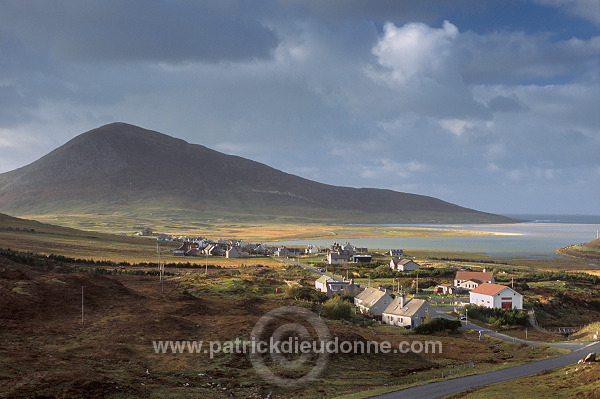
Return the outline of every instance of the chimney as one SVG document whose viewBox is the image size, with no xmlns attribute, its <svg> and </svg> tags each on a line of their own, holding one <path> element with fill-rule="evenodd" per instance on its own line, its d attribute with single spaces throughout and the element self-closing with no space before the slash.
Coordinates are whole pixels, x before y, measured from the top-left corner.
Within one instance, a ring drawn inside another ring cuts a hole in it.
<svg viewBox="0 0 600 399">
<path fill-rule="evenodd" d="M 487 272 L 486 271 L 486 268 L 483 268 L 483 273 Z"/>
<path fill-rule="evenodd" d="M 405 297 L 402 293 L 402 295 L 400 295 L 400 300 L 399 304 L 401 308 L 403 308 L 405 303 Z"/>
</svg>

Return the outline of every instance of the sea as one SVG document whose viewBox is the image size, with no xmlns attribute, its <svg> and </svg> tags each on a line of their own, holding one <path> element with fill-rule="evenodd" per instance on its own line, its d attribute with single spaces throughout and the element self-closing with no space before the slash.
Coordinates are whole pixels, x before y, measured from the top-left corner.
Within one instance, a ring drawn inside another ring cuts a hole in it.
<svg viewBox="0 0 600 399">
<path fill-rule="evenodd" d="M 355 238 L 346 240 L 342 237 L 336 237 L 335 241 L 340 242 L 348 241 L 354 246 L 375 249 L 430 250 L 475 252 L 490 256 L 522 257 L 526 259 L 552 259 L 558 257 L 554 252 L 557 248 L 588 242 L 596 239 L 600 234 L 600 215 L 536 215 L 512 214 L 507 216 L 524 221 L 519 223 L 503 224 L 397 224 L 385 226 L 416 227 L 453 230 L 499 233 L 495 235 L 459 237 L 415 237 Z M 316 246 L 327 247 L 333 244 L 334 239 L 314 239 L 310 240 L 296 240 L 273 242 L 272 245 L 305 245 L 312 244 Z"/>
</svg>

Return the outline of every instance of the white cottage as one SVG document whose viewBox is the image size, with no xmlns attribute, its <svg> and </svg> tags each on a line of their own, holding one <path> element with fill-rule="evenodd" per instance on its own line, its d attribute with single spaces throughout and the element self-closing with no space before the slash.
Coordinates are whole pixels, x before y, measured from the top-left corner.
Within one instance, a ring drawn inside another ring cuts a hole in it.
<svg viewBox="0 0 600 399">
<path fill-rule="evenodd" d="M 523 302 L 522 295 L 511 288 L 503 285 L 487 283 L 483 283 L 470 291 L 470 303 L 473 304 L 490 308 L 509 309 L 523 309 Z"/>
<path fill-rule="evenodd" d="M 457 271 L 454 281 L 454 286 L 468 290 L 475 288 L 483 283 L 496 283 L 492 272 L 486 272 L 485 269 L 481 272 L 465 271 Z"/>
<path fill-rule="evenodd" d="M 405 298 L 404 296 L 397 296 L 385 310 L 382 314 L 382 321 L 387 324 L 409 328 L 413 328 L 425 321 L 428 315 L 432 317 L 434 316 L 434 311 L 426 300 Z"/>
<path fill-rule="evenodd" d="M 392 297 L 384 291 L 376 288 L 368 287 L 355 297 L 355 304 L 361 313 L 365 314 L 371 317 L 377 318 L 381 316 L 383 312 L 392 301 Z"/>
<path fill-rule="evenodd" d="M 409 259 L 403 259 L 397 258 L 399 259 L 392 259 L 390 262 L 390 266 L 392 270 L 403 271 L 414 271 L 419 269 L 421 267 L 417 263 Z"/>
</svg>

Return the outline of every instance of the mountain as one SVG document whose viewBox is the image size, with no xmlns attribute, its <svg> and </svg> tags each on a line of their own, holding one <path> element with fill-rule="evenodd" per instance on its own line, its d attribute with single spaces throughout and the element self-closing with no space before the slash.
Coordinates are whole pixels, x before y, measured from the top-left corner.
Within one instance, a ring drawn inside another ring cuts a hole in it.
<svg viewBox="0 0 600 399">
<path fill-rule="evenodd" d="M 211 218 L 254 220 L 293 220 L 359 223 L 475 222 L 513 222 L 509 218 L 468 209 L 431 197 L 382 189 L 339 187 L 320 183 L 282 172 L 260 163 L 237 156 L 227 155 L 197 144 L 192 144 L 160 133 L 124 123 L 112 123 L 82 134 L 29 165 L 0 175 L 0 212 L 16 215 L 35 215 L 106 214 L 177 220 Z"/>
</svg>

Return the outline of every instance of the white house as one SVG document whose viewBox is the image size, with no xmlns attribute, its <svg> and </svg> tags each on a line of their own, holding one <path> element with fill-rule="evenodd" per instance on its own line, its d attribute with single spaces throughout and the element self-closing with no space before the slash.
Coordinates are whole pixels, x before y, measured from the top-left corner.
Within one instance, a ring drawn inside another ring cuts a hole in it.
<svg viewBox="0 0 600 399">
<path fill-rule="evenodd" d="M 403 254 L 403 250 L 401 249 L 390 249 L 389 254 L 390 256 L 395 257 L 401 257 Z"/>
<path fill-rule="evenodd" d="M 492 272 L 486 272 L 485 269 L 481 272 L 465 271 L 457 271 L 454 281 L 454 286 L 468 290 L 470 290 L 478 286 L 483 283 L 496 283 Z"/>
<path fill-rule="evenodd" d="M 377 318 L 381 316 L 383 312 L 392 301 L 392 297 L 384 291 L 376 288 L 368 287 L 355 297 L 355 304 L 361 313 L 365 314 L 371 317 Z"/>
<path fill-rule="evenodd" d="M 413 328 L 425 321 L 428 315 L 434 317 L 434 311 L 429 304 L 425 300 L 417 299 L 408 299 L 403 296 L 397 296 L 383 312 L 382 315 L 382 321 L 387 324 L 409 328 Z"/>
<path fill-rule="evenodd" d="M 315 289 L 316 289 L 322 292 L 327 292 L 327 281 L 328 281 L 333 278 L 326 275 L 321 275 L 315 282 Z"/>
<path fill-rule="evenodd" d="M 242 251 L 240 247 L 238 246 L 233 246 L 226 250 L 226 258 L 239 258 L 248 256 L 248 254 Z"/>
<path fill-rule="evenodd" d="M 390 266 L 392 270 L 403 271 L 413 271 L 418 270 L 420 266 L 415 262 L 409 259 L 403 259 L 397 258 L 399 259 L 392 259 L 390 262 Z"/>
<path fill-rule="evenodd" d="M 348 242 L 345 243 L 345 244 L 341 246 L 341 248 L 343 251 L 347 251 L 349 254 L 353 254 L 354 252 L 354 247 Z"/>
<path fill-rule="evenodd" d="M 329 296 L 331 296 L 335 294 L 352 296 L 357 295 L 360 291 L 360 287 L 352 281 L 338 281 L 326 275 L 322 275 L 320 278 L 315 281 L 315 289 L 325 293 Z"/>
<path fill-rule="evenodd" d="M 311 244 L 309 244 L 305 250 L 305 254 L 319 254 L 320 252 L 320 251 L 319 247 L 315 246 Z"/>
<path fill-rule="evenodd" d="M 298 257 L 300 254 L 300 249 L 298 248 L 289 248 L 284 246 L 279 248 L 275 251 L 275 256 L 280 257 Z"/>
<path fill-rule="evenodd" d="M 483 283 L 470 291 L 470 303 L 473 304 L 490 308 L 509 309 L 523 309 L 523 302 L 522 295 L 509 287 L 503 285 L 487 283 Z"/>
</svg>

